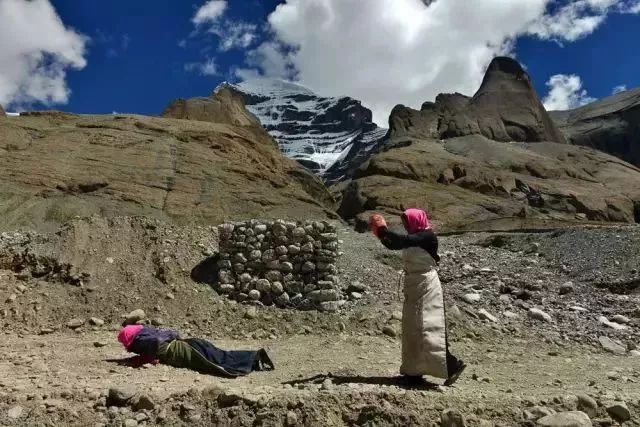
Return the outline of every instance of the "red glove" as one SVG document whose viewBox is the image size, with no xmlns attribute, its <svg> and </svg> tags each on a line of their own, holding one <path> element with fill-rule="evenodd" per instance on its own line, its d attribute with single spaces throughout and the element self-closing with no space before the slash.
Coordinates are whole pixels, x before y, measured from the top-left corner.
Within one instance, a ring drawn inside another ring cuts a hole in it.
<svg viewBox="0 0 640 427">
<path fill-rule="evenodd" d="M 379 232 L 381 228 L 387 228 L 387 225 L 385 220 L 383 216 L 379 214 L 374 214 L 370 216 L 369 223 L 369 227 L 373 234 L 377 237 L 379 237 Z"/>
</svg>

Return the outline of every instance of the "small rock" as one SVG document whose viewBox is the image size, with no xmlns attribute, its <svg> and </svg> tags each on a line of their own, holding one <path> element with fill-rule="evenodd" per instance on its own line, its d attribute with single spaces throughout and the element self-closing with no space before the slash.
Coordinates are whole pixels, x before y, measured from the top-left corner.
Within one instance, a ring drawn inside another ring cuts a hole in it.
<svg viewBox="0 0 640 427">
<path fill-rule="evenodd" d="M 286 423 L 287 427 L 293 427 L 297 425 L 298 423 L 298 417 L 296 413 L 292 411 L 289 411 L 286 416 Z"/>
<path fill-rule="evenodd" d="M 248 294 L 249 298 L 255 301 L 257 301 L 261 298 L 261 294 L 260 291 L 253 289 Z"/>
<path fill-rule="evenodd" d="M 566 282 L 560 286 L 559 291 L 560 295 L 565 295 L 571 293 L 573 293 L 575 289 L 574 284 L 571 282 Z"/>
<path fill-rule="evenodd" d="M 124 427 L 134 427 L 138 426 L 138 421 L 137 421 L 134 419 L 126 419 L 124 422 Z"/>
<path fill-rule="evenodd" d="M 391 316 L 391 319 L 394 320 L 402 320 L 403 316 L 401 311 L 394 311 Z"/>
<path fill-rule="evenodd" d="M 363 295 L 361 293 L 357 292 L 351 292 L 350 295 L 350 299 L 355 300 L 357 300 L 362 299 Z"/>
<path fill-rule="evenodd" d="M 615 330 L 622 330 L 627 329 L 627 326 L 623 325 L 613 322 L 609 321 L 605 316 L 600 316 L 598 319 L 599 323 L 600 323 L 611 328 Z"/>
<path fill-rule="evenodd" d="M 257 316 L 257 308 L 253 306 L 250 306 L 245 313 L 244 317 L 247 319 L 255 319 Z"/>
<path fill-rule="evenodd" d="M 26 292 L 28 288 L 25 285 L 21 284 L 18 287 L 17 285 L 17 289 L 20 293 L 24 293 Z"/>
<path fill-rule="evenodd" d="M 587 395 L 582 394 L 577 396 L 578 400 L 577 407 L 578 410 L 586 413 L 589 417 L 593 418 L 597 415 L 598 405 L 594 399 Z"/>
<path fill-rule="evenodd" d="M 6 301 L 7 303 L 11 303 L 15 301 L 17 299 L 17 295 L 16 294 L 11 294 L 7 299 Z"/>
<path fill-rule="evenodd" d="M 333 389 L 333 383 L 331 379 L 329 378 L 328 378 L 324 380 L 321 387 L 322 390 L 329 391 Z"/>
<path fill-rule="evenodd" d="M 93 344 L 93 346 L 97 348 L 101 348 L 107 346 L 107 343 L 106 343 L 99 341 L 95 341 Z"/>
<path fill-rule="evenodd" d="M 481 297 L 482 296 L 478 293 L 470 293 L 463 295 L 462 300 L 470 304 L 473 304 L 480 301 Z"/>
<path fill-rule="evenodd" d="M 358 281 L 355 281 L 350 284 L 347 289 L 347 292 L 354 292 L 363 293 L 367 291 L 368 287 L 364 284 Z"/>
<path fill-rule="evenodd" d="M 570 411 L 566 412 L 562 412 L 545 416 L 537 421 L 537 426 L 552 427 L 591 427 L 592 423 L 587 414 L 580 411 Z"/>
<path fill-rule="evenodd" d="M 539 309 L 535 308 L 531 308 L 528 312 L 529 316 L 534 319 L 547 322 L 552 322 L 552 318 L 550 315 L 543 311 Z"/>
<path fill-rule="evenodd" d="M 95 326 L 99 326 L 97 327 L 103 326 L 105 322 L 101 319 L 95 317 L 91 317 L 89 320 L 89 323 Z"/>
<path fill-rule="evenodd" d="M 110 257 L 107 257 L 106 260 L 107 263 L 112 264 L 114 263 L 114 258 Z"/>
<path fill-rule="evenodd" d="M 503 311 L 503 316 L 510 319 L 515 319 L 519 317 L 518 314 L 515 313 L 510 311 L 505 311 L 504 313 Z"/>
<path fill-rule="evenodd" d="M 614 341 L 609 338 L 601 335 L 598 339 L 600 343 L 604 350 L 611 353 L 619 355 L 624 355 L 626 352 L 626 348 L 623 346 L 614 342 Z"/>
<path fill-rule="evenodd" d="M 175 295 L 172 293 L 167 293 L 166 295 L 166 299 L 170 300 L 174 300 L 175 299 Z"/>
<path fill-rule="evenodd" d="M 607 406 L 606 409 L 607 413 L 615 420 L 621 424 L 631 419 L 631 415 L 628 407 L 625 402 L 618 401 L 620 402 L 615 402 Z"/>
<path fill-rule="evenodd" d="M 86 320 L 78 318 L 74 318 L 67 323 L 67 327 L 68 327 L 71 329 L 77 329 L 83 326 Z"/>
<path fill-rule="evenodd" d="M 107 406 L 123 407 L 128 406 L 129 402 L 134 398 L 135 394 L 135 390 L 131 388 L 114 388 L 109 389 L 106 404 L 107 402 Z"/>
<path fill-rule="evenodd" d="M 445 409 L 441 414 L 441 427 L 466 427 L 466 422 L 465 418 L 461 412 L 457 410 L 453 409 Z"/>
<path fill-rule="evenodd" d="M 588 309 L 584 308 L 585 307 L 575 306 L 571 306 L 570 309 L 576 312 L 588 312 Z"/>
<path fill-rule="evenodd" d="M 386 325 L 382 330 L 383 334 L 393 338 L 397 337 L 398 333 L 396 329 L 392 326 Z"/>
<path fill-rule="evenodd" d="M 628 317 L 621 315 L 614 315 L 611 320 L 619 324 L 626 324 L 630 322 L 630 320 Z"/>
<path fill-rule="evenodd" d="M 23 408 L 21 406 L 17 405 L 18 406 L 14 406 L 8 410 L 7 415 L 10 419 L 15 419 L 13 420 L 20 418 L 23 412 Z"/>
<path fill-rule="evenodd" d="M 141 395 L 134 399 L 133 405 L 132 403 L 133 408 L 137 411 L 146 410 L 151 410 L 155 409 L 155 404 L 152 399 L 148 396 L 144 395 Z"/>
<path fill-rule="evenodd" d="M 134 324 L 146 318 L 146 314 L 144 310 L 140 309 L 136 309 L 125 316 L 125 324 L 128 325 Z"/>
<path fill-rule="evenodd" d="M 478 316 L 483 320 L 487 320 L 491 322 L 496 323 L 498 322 L 498 319 L 494 316 L 484 309 L 480 309 L 478 312 Z"/>
</svg>

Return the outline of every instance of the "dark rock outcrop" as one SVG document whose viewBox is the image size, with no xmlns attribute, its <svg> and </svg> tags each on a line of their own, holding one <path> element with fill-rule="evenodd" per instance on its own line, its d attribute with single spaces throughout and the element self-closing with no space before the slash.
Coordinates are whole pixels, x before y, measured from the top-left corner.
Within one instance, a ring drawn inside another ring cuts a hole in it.
<svg viewBox="0 0 640 427">
<path fill-rule="evenodd" d="M 613 155 L 640 167 L 640 88 L 622 92 L 571 111 L 556 111 L 549 113 L 571 144 L 591 147 Z"/>
<path fill-rule="evenodd" d="M 481 86 L 472 99 L 460 94 L 444 94 L 437 97 L 435 102 L 425 102 L 419 112 L 401 105 L 394 108 L 389 121 L 391 137 L 407 136 L 442 139 L 477 134 L 496 141 L 539 142 L 543 141 L 563 143 L 565 139 L 547 114 L 535 91 L 528 75 L 517 61 L 510 58 L 500 57 L 493 60 L 489 66 Z"/>
</svg>

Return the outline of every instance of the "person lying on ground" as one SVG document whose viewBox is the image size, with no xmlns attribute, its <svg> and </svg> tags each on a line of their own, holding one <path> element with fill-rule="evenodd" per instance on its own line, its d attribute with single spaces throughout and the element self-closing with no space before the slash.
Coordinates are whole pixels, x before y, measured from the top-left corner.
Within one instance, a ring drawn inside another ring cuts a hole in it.
<svg viewBox="0 0 640 427">
<path fill-rule="evenodd" d="M 161 329 L 140 325 L 130 325 L 122 328 L 119 333 L 117 338 L 127 351 L 139 355 L 132 359 L 134 366 L 148 363 L 156 364 L 161 363 L 179 368 L 187 368 L 201 373 L 229 377 L 235 377 L 249 374 L 254 371 L 273 370 L 275 367 L 264 349 L 253 351 L 226 351 L 218 348 L 211 343 L 203 339 L 193 338 L 182 338 L 177 331 L 166 329 Z"/>
<path fill-rule="evenodd" d="M 372 215 L 369 221 L 370 229 L 386 248 L 393 250 L 403 250 L 404 268 L 404 298 L 402 322 L 402 362 L 400 370 L 410 384 L 420 385 L 424 383 L 423 375 L 428 375 L 446 380 L 444 384 L 450 386 L 456 381 L 466 366 L 464 362 L 449 353 L 443 292 L 436 268 L 440 259 L 438 255 L 438 240 L 430 225 L 426 212 L 418 209 L 407 209 L 400 218 L 408 234 L 402 234 L 389 230 L 383 216 L 378 214 Z"/>
</svg>

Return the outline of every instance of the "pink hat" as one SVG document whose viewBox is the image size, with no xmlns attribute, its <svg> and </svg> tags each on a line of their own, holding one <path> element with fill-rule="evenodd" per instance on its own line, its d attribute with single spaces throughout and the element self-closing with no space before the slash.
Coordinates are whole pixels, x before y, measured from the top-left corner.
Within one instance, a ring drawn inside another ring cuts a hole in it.
<svg viewBox="0 0 640 427">
<path fill-rule="evenodd" d="M 127 350 L 132 343 L 139 332 L 143 329 L 143 325 L 130 325 L 122 328 L 119 333 L 117 339 Z"/>
<path fill-rule="evenodd" d="M 403 214 L 407 224 L 407 229 L 408 233 L 413 234 L 422 231 L 427 230 L 431 228 L 427 213 L 423 210 L 417 209 L 407 209 Z"/>
</svg>

